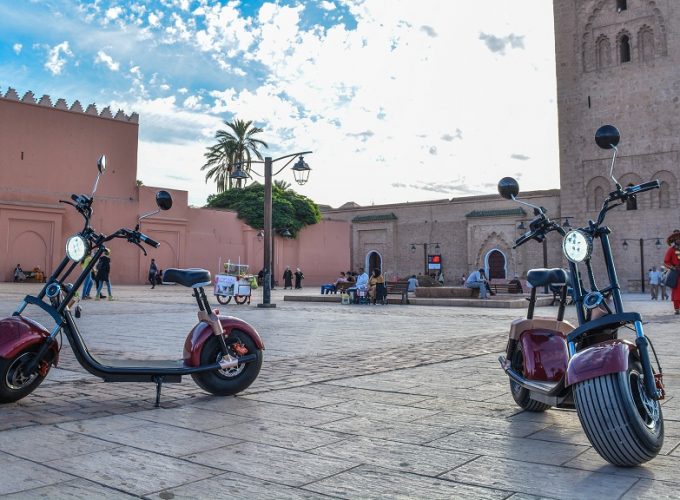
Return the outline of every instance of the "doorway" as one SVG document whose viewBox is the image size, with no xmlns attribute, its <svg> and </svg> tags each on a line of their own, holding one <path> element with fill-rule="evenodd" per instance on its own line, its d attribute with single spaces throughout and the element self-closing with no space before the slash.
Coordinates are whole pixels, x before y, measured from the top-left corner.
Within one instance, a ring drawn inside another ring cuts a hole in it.
<svg viewBox="0 0 680 500">
<path fill-rule="evenodd" d="M 506 267 L 507 263 L 506 259 L 503 253 L 497 249 L 493 249 L 487 254 L 485 267 L 488 269 L 488 275 L 489 279 L 506 279 L 507 275 L 507 271 Z"/>
<path fill-rule="evenodd" d="M 365 270 L 370 276 L 374 269 L 378 268 L 382 271 L 382 258 L 380 254 L 376 251 L 372 251 L 367 254 L 366 259 L 366 263 Z"/>
</svg>

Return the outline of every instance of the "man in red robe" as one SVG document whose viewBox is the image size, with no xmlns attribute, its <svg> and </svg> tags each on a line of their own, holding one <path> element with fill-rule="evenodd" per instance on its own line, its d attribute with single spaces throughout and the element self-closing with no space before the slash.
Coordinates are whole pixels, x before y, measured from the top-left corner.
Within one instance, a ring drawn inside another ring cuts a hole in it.
<svg viewBox="0 0 680 500">
<path fill-rule="evenodd" d="M 680 273 L 680 230 L 676 230 L 666 239 L 669 246 L 664 258 L 664 265 L 670 269 L 669 273 L 675 271 L 676 273 Z M 680 279 L 678 279 L 675 285 L 672 289 L 671 299 L 672 299 L 676 315 L 680 315 Z"/>
</svg>

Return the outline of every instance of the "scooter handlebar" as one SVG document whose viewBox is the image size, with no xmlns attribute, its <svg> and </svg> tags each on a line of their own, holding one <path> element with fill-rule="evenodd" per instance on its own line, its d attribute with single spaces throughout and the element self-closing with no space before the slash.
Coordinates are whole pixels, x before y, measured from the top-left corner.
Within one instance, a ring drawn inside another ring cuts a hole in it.
<svg viewBox="0 0 680 500">
<path fill-rule="evenodd" d="M 139 233 L 139 239 L 143 242 L 152 247 L 157 248 L 160 246 L 160 243 L 156 241 L 142 233 Z"/>
</svg>

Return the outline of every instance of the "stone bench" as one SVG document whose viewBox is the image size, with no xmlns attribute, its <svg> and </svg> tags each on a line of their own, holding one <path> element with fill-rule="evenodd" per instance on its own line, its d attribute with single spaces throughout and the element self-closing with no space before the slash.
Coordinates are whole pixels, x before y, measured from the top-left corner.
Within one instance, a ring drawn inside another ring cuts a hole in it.
<svg viewBox="0 0 680 500">
<path fill-rule="evenodd" d="M 475 289 L 459 286 L 455 287 L 417 287 L 415 294 L 417 298 L 479 298 L 479 289 Z"/>
</svg>

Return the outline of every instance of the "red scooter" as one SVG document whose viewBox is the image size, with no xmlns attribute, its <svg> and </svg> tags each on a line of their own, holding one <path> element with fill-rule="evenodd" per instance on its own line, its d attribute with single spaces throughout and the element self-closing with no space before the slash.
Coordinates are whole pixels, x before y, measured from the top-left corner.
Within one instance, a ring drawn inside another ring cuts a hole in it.
<svg viewBox="0 0 680 500">
<path fill-rule="evenodd" d="M 557 222 L 549 219 L 544 209 L 516 199 L 520 188 L 513 178 L 503 178 L 499 184 L 499 192 L 504 197 L 532 207 L 535 215 L 529 230 L 516 241 L 513 249 L 531 240 L 542 242 L 548 233 L 554 231 L 561 234 L 563 254 L 569 262 L 569 272 L 562 269 L 535 269 L 528 272 L 527 281 L 533 286 L 527 316 L 512 323 L 505 355 L 498 358 L 510 381 L 511 394 L 518 405 L 528 411 L 541 412 L 553 407 L 576 408 L 581 425 L 594 448 L 604 459 L 617 466 L 636 466 L 653 458 L 660 452 L 664 438 L 664 423 L 660 401 L 665 395 L 661 368 L 650 339 L 644 334 L 641 315 L 635 312 L 625 312 L 609 239 L 610 230 L 603 222 L 608 211 L 625 204 L 630 199 L 643 192 L 660 188 L 657 180 L 623 188 L 612 176 L 620 134 L 615 127 L 607 124 L 596 131 L 596 143 L 602 148 L 614 151 L 610 174 L 616 188 L 606 198 L 596 221 L 591 220 L 583 227 L 567 231 Z M 560 304 L 556 318 L 534 317 L 537 287 L 561 286 Z M 609 284 L 597 286 L 592 259 L 596 239 L 600 241 Z M 574 301 L 578 322 L 576 327 L 564 320 L 568 285 Z M 580 267 L 585 267 L 589 288 L 584 287 Z M 627 330 L 633 334 L 634 341 L 620 337 Z M 656 373 L 650 355 L 655 355 Z"/>
<path fill-rule="evenodd" d="M 183 375 L 190 375 L 202 389 L 219 396 L 233 395 L 246 389 L 258 376 L 263 360 L 264 345 L 257 331 L 247 323 L 234 317 L 216 315 L 208 301 L 203 287 L 211 286 L 211 273 L 203 269 L 166 269 L 163 279 L 192 289 L 198 306 L 198 323 L 187 335 L 182 359 L 141 361 L 137 360 L 99 358 L 90 353 L 78 329 L 72 310 L 76 301 L 76 293 L 98 261 L 107 252 L 106 243 L 116 238 L 125 239 L 147 253 L 140 243 L 157 248 L 160 244 L 139 231 L 139 221 L 134 230 L 122 228 L 108 236 L 97 232 L 90 224 L 94 197 L 100 177 L 105 169 L 106 160 L 103 155 L 98 162 L 98 173 L 91 196 L 73 194 L 70 201 L 59 200 L 74 207 L 85 220 L 84 229 L 67 240 L 66 255 L 37 296 L 27 295 L 13 315 L 0 321 L 0 403 L 10 403 L 25 397 L 35 390 L 46 377 L 52 365 L 57 366 L 61 347 L 60 334 L 65 333 L 76 358 L 84 369 L 107 382 L 151 382 L 156 384 L 156 407 L 160 404 L 161 387 L 164 382 L 180 382 Z M 28 305 L 38 307 L 51 316 L 55 324 L 50 330 L 23 315 Z M 143 215 L 139 220 L 172 207 L 172 199 L 168 191 L 159 191 L 155 197 L 159 210 Z M 88 265 L 82 270 L 79 263 L 94 250 L 94 254 Z M 77 275 L 72 285 L 66 281 L 75 270 Z"/>
</svg>

